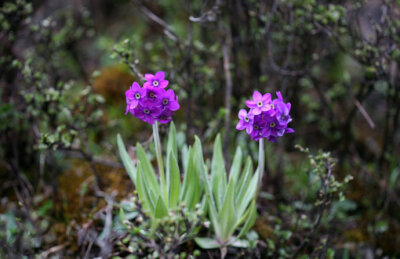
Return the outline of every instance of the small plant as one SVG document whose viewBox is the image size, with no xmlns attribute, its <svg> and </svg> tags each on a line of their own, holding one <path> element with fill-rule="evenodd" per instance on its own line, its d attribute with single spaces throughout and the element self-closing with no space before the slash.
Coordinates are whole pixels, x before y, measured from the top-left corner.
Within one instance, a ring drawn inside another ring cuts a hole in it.
<svg viewBox="0 0 400 259">
<path fill-rule="evenodd" d="M 193 147 L 186 148 L 182 155 L 184 159 L 183 168 L 184 174 L 182 182 L 178 159 L 178 154 L 175 125 L 171 122 L 169 133 L 165 161 L 163 157 L 161 143 L 158 131 L 158 123 L 166 123 L 171 121 L 173 113 L 179 108 L 178 100 L 173 91 L 163 89 L 168 85 L 168 81 L 164 79 L 164 72 L 160 71 L 154 75 L 145 74 L 147 81 L 142 88 L 136 81 L 126 93 L 127 106 L 126 112 L 148 123 L 153 125 L 153 135 L 158 165 L 158 171 L 159 179 L 142 146 L 138 142 L 136 146 L 137 156 L 137 165 L 133 163 L 126 150 L 121 137 L 117 137 L 118 146 L 121 159 L 130 177 L 136 188 L 140 203 L 140 212 L 147 217 L 152 229 L 145 233 L 163 243 L 154 248 L 160 255 L 162 246 L 164 252 L 173 251 L 178 245 L 191 239 L 199 229 L 199 223 L 206 204 L 202 198 L 203 186 L 200 172 L 204 163 L 202 156 L 200 141 L 196 141 Z M 161 241 L 160 237 L 156 237 L 157 231 L 166 236 L 174 235 L 173 242 L 164 247 L 165 241 Z M 184 228 L 176 222 L 167 223 L 176 216 L 183 219 L 185 223 Z M 121 220 L 124 221 L 124 213 L 121 209 Z M 166 165 L 166 171 L 164 171 L 164 161 Z"/>
<path fill-rule="evenodd" d="M 195 230 L 199 228 L 202 222 L 202 211 L 200 206 L 196 206 L 195 210 L 189 210 L 182 204 L 170 210 L 168 216 L 158 220 L 158 225 L 154 227 L 153 222 L 144 211 L 140 202 L 135 195 L 129 204 L 121 204 L 120 215 L 120 221 L 126 231 L 119 239 L 116 243 L 119 248 L 119 255 L 130 254 L 142 258 L 181 258 L 186 252 L 180 252 L 178 248 L 180 244 L 192 239 L 195 234 Z M 193 252 L 195 255 L 198 251 Z"/>
<path fill-rule="evenodd" d="M 248 157 L 242 172 L 242 153 L 239 146 L 236 151 L 228 180 L 222 153 L 221 139 L 218 135 L 215 141 L 210 176 L 205 175 L 205 188 L 207 196 L 208 214 L 215 236 L 212 238 L 203 238 L 199 237 L 195 239 L 196 243 L 201 247 L 205 249 L 221 248 L 221 257 L 225 257 L 227 250 L 227 246 L 245 247 L 249 247 L 249 243 L 244 240 L 240 240 L 254 224 L 256 217 L 256 205 L 255 196 L 257 188 L 259 171 L 253 174 L 253 166 L 250 158 Z M 234 236 L 235 231 L 241 226 L 243 226 L 237 236 Z"/>
</svg>

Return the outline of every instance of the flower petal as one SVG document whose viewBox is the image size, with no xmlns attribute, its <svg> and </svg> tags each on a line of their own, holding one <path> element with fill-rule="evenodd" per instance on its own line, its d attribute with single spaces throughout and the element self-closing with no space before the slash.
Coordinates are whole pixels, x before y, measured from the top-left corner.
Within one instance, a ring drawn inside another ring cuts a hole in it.
<svg viewBox="0 0 400 259">
<path fill-rule="evenodd" d="M 238 114 L 239 119 L 244 119 L 247 115 L 247 111 L 245 109 L 241 109 Z"/>
<path fill-rule="evenodd" d="M 169 103 L 168 108 L 173 111 L 175 111 L 179 109 L 180 107 L 179 103 L 176 101 L 172 101 L 170 102 Z"/>
<path fill-rule="evenodd" d="M 163 81 L 165 77 L 165 73 L 163 71 L 159 71 L 155 74 L 155 78 L 159 81 Z"/>
<path fill-rule="evenodd" d="M 256 102 L 252 100 L 246 100 L 246 104 L 249 108 L 253 108 L 257 107 Z"/>
<path fill-rule="evenodd" d="M 280 91 L 277 91 L 276 94 L 279 100 L 283 101 L 283 99 Z"/>
<path fill-rule="evenodd" d="M 154 76 L 153 74 L 145 74 L 145 77 L 146 81 L 150 81 L 153 80 Z"/>
<path fill-rule="evenodd" d="M 253 100 L 255 101 L 263 99 L 262 98 L 262 96 L 260 92 L 256 91 L 254 91 L 253 96 Z"/>
<path fill-rule="evenodd" d="M 285 133 L 294 133 L 295 131 L 291 128 L 287 128 L 285 131 Z"/>
<path fill-rule="evenodd" d="M 160 81 L 159 87 L 162 88 L 164 88 L 168 86 L 169 82 L 168 80 L 164 80 Z"/>
</svg>

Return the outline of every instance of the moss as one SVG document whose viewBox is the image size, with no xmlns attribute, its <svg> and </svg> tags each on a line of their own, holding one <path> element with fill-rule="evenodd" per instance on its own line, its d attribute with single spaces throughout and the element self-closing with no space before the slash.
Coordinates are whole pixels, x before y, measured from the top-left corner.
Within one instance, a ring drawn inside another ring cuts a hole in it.
<svg viewBox="0 0 400 259">
<path fill-rule="evenodd" d="M 120 97 L 124 96 L 124 92 L 129 88 L 134 80 L 137 80 L 130 73 L 125 65 L 117 65 L 113 66 L 107 67 L 101 70 L 101 74 L 97 77 L 93 84 L 93 87 L 95 91 L 103 96 L 108 102 L 115 103 L 121 103 L 125 101 L 125 99 Z"/>
</svg>

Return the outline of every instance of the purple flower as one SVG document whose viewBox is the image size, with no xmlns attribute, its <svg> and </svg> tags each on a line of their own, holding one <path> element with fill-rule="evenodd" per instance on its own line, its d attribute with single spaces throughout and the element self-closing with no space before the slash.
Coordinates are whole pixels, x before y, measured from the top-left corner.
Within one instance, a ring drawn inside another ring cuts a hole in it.
<svg viewBox="0 0 400 259">
<path fill-rule="evenodd" d="M 133 82 L 132 86 L 125 92 L 127 105 L 125 114 L 126 114 L 131 110 L 132 110 L 138 106 L 140 100 L 145 96 L 145 90 L 142 88 L 140 86 L 137 82 Z"/>
<path fill-rule="evenodd" d="M 164 89 L 156 87 L 146 87 L 144 88 L 145 92 L 146 100 L 153 103 L 153 105 L 161 105 L 161 97 L 165 91 Z"/>
<path fill-rule="evenodd" d="M 145 83 L 143 88 L 136 82 L 133 83 L 129 90 L 125 92 L 127 105 L 126 110 L 126 115 L 129 111 L 134 116 L 150 124 L 154 124 L 156 120 L 162 123 L 168 123 L 172 118 L 174 112 L 180 108 L 178 98 L 172 89 L 163 89 L 168 85 L 168 81 L 164 80 L 165 74 L 161 70 L 154 75 L 150 74 L 146 74 L 145 77 L 148 82 Z"/>
<path fill-rule="evenodd" d="M 168 90 L 163 92 L 160 96 L 160 102 L 163 108 L 171 111 L 175 111 L 179 109 L 180 107 L 179 103 L 178 102 L 178 97 L 175 98 L 175 94 L 173 90 L 172 89 L 168 89 Z"/>
<path fill-rule="evenodd" d="M 247 113 L 248 112 L 244 109 L 241 109 L 239 112 L 238 116 L 240 120 L 239 121 L 236 127 L 236 129 L 241 130 L 246 129 L 247 134 L 249 134 L 252 132 L 253 128 L 254 116 L 251 112 Z"/>
<path fill-rule="evenodd" d="M 246 103 L 247 106 L 252 109 L 253 114 L 256 115 L 260 114 L 260 113 L 265 111 L 269 111 L 271 108 L 270 103 L 271 105 L 271 94 L 269 93 L 267 93 L 263 95 L 261 95 L 261 93 L 257 91 L 256 90 L 253 94 L 253 100 L 247 100 Z"/>
<path fill-rule="evenodd" d="M 251 110 L 248 112 L 242 108 L 239 112 L 239 121 L 236 128 L 240 130 L 246 129 L 246 132 L 250 135 L 252 139 L 257 141 L 263 138 L 268 138 L 266 139 L 272 142 L 276 142 L 277 138 L 282 136 L 286 133 L 292 133 L 295 131 L 291 128 L 287 128 L 292 119 L 289 114 L 291 106 L 291 103 L 285 103 L 280 92 L 276 92 L 277 98 L 271 101 L 271 94 L 268 93 L 263 95 L 257 91 L 253 92 L 253 100 L 247 100 L 246 103 Z"/>
<path fill-rule="evenodd" d="M 139 104 L 132 112 L 131 110 L 132 115 L 150 124 L 154 124 L 154 123 L 157 119 L 157 118 L 161 113 L 162 111 L 160 107 L 147 100 L 142 100 Z"/>
<path fill-rule="evenodd" d="M 161 123 L 167 123 L 171 121 L 172 120 L 172 116 L 174 113 L 172 110 L 164 109 L 158 117 L 158 121 Z"/>
<path fill-rule="evenodd" d="M 164 88 L 168 86 L 168 80 L 164 80 L 165 76 L 165 73 L 162 71 L 158 71 L 155 75 L 149 74 L 145 74 L 145 78 L 147 82 L 144 83 L 144 87 L 155 87 Z"/>
</svg>

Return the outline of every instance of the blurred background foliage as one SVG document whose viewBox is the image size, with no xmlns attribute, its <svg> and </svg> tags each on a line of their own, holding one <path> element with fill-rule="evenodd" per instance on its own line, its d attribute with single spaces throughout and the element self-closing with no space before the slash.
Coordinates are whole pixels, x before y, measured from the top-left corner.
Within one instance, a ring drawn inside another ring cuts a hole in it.
<svg viewBox="0 0 400 259">
<path fill-rule="evenodd" d="M 237 113 L 254 90 L 272 93 L 279 90 L 292 105 L 293 127 L 297 131 L 274 144 L 267 144 L 267 166 L 258 206 L 259 217 L 254 228 L 260 238 L 257 257 L 286 258 L 306 256 L 349 258 L 368 258 L 400 255 L 400 149 L 399 119 L 400 109 L 399 50 L 400 36 L 400 2 L 396 0 L 331 1 L 327 0 L 210 1 L 80 0 L 69 1 L 47 0 L 2 1 L 0 8 L 0 257 L 40 255 L 46 257 L 56 255 L 88 257 L 98 254 L 110 256 L 115 238 L 98 239 L 110 213 L 110 206 L 131 195 L 133 188 L 117 157 L 115 137 L 118 132 L 133 146 L 138 140 L 152 149 L 149 126 L 132 117 L 124 115 L 125 98 L 124 93 L 133 81 L 141 81 L 140 74 L 164 70 L 172 88 L 178 93 L 181 108 L 174 118 L 179 131 L 178 138 L 181 147 L 185 141 L 192 144 L 194 133 L 204 142 L 204 151 L 210 156 L 212 141 L 218 132 L 223 132 L 225 157 L 229 164 L 233 150 L 239 145 L 254 158 L 258 147 L 244 133 L 236 131 Z M 319 150 L 329 150 L 336 159 L 335 174 L 342 182 L 347 174 L 352 176 L 343 201 L 332 201 L 322 213 L 315 203 L 318 199 L 318 187 L 305 155 L 294 148 L 295 143 L 307 147 L 315 154 Z M 323 218 L 315 228 L 314 217 Z"/>
</svg>

